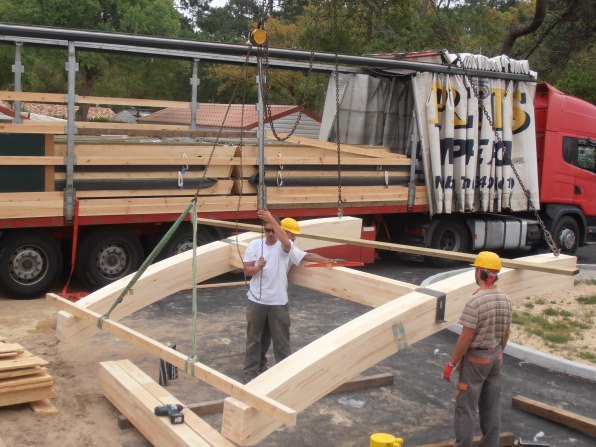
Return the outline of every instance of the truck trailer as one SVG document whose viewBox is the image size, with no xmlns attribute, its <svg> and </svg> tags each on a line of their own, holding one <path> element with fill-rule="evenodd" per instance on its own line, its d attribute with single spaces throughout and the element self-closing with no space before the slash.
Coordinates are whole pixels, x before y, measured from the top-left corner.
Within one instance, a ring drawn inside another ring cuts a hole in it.
<svg viewBox="0 0 596 447">
<path fill-rule="evenodd" d="M 268 49 L 271 68 L 314 70 L 331 74 L 319 141 L 296 135 L 280 142 L 260 127 L 256 133 L 223 133 L 189 126 L 125 124 L 75 121 L 74 106 L 82 104 L 134 105 L 154 108 L 173 107 L 194 111 L 201 105 L 196 96 L 196 60 L 238 64 L 240 56 L 252 50 L 244 46 L 54 28 L 0 24 L 3 43 L 15 43 L 15 91 L 0 91 L 0 99 L 13 102 L 18 112 L 23 101 L 65 103 L 70 111 L 65 122 L 22 120 L 17 112 L 13 121 L 0 124 L 0 286 L 11 298 L 29 298 L 47 291 L 71 265 L 85 286 L 94 290 L 135 271 L 191 200 L 197 197 L 199 217 L 254 223 L 264 187 L 266 205 L 276 216 L 300 218 L 351 215 L 364 218 L 362 237 L 459 252 L 545 247 L 545 230 L 549 231 L 558 249 L 569 254 L 593 239 L 595 222 L 595 106 L 566 95 L 547 84 L 536 84 L 536 76 L 524 61 L 437 52 L 409 55 L 337 56 L 342 67 L 334 68 L 335 54 Z M 77 50 L 127 52 L 144 57 L 172 57 L 189 60 L 194 65 L 190 102 L 80 96 L 75 94 Z M 29 45 L 66 49 L 68 84 L 67 94 L 20 91 L 20 53 Z M 186 222 L 164 248 L 162 258 L 191 248 L 192 227 Z M 375 253 L 358 247 L 335 248 L 335 256 L 372 263 Z M 199 227 L 199 243 L 211 242 L 231 234 L 215 227 Z M 438 257 L 431 259 L 441 266 L 451 262 Z M 312 57 L 319 65 L 306 64 Z"/>
</svg>

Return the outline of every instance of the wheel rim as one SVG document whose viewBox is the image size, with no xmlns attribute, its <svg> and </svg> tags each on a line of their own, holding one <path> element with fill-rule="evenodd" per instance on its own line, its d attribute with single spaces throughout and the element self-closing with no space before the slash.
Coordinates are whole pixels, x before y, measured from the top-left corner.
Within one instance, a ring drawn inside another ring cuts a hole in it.
<svg viewBox="0 0 596 447">
<path fill-rule="evenodd" d="M 9 260 L 9 272 L 12 279 L 16 282 L 22 285 L 30 285 L 39 282 L 46 274 L 48 270 L 48 257 L 46 252 L 38 246 L 23 246 L 14 251 Z"/>
<path fill-rule="evenodd" d="M 192 250 L 193 246 L 193 242 L 191 238 L 190 240 L 185 240 L 176 245 L 174 249 L 174 254 L 178 254 L 182 253 L 186 251 Z"/>
<path fill-rule="evenodd" d="M 439 249 L 443 250 L 452 251 L 456 249 L 457 243 L 457 238 L 453 231 L 445 231 L 441 236 L 439 243 Z"/>
<path fill-rule="evenodd" d="M 109 244 L 102 247 L 99 251 L 97 257 L 97 266 L 99 271 L 102 276 L 108 279 L 114 279 L 120 277 L 127 271 L 129 260 L 126 249 L 122 245 L 116 244 Z"/>
<path fill-rule="evenodd" d="M 560 247 L 566 250 L 574 249 L 576 242 L 576 237 L 575 232 L 568 228 L 564 228 L 560 233 L 559 237 L 559 241 Z"/>
</svg>

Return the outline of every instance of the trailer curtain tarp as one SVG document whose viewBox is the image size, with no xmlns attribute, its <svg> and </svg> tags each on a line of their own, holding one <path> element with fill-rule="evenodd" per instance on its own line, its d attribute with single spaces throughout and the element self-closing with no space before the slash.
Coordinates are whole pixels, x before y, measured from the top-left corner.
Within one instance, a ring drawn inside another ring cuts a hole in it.
<svg viewBox="0 0 596 447">
<path fill-rule="evenodd" d="M 430 214 L 477 211 L 488 212 L 529 210 L 527 198 L 513 172 L 509 159 L 511 159 L 535 206 L 539 207 L 534 112 L 533 103 L 535 91 L 535 83 L 484 78 L 473 78 L 478 97 L 465 76 L 424 72 L 409 76 L 386 77 L 358 74 L 342 74 L 339 81 L 340 105 L 339 114 L 340 141 L 347 144 L 382 145 L 396 152 L 411 156 L 413 148 L 419 143 L 422 149 L 422 162 L 426 180 Z M 503 56 L 491 59 L 475 55 L 459 55 L 465 67 L 517 73 L 530 73 L 527 62 L 513 60 Z M 335 79 L 331 77 L 328 90 L 320 136 L 322 140 L 335 140 Z M 482 104 L 494 125 L 494 131 L 482 109 Z M 503 144 L 499 145 L 495 136 L 495 130 Z"/>
</svg>

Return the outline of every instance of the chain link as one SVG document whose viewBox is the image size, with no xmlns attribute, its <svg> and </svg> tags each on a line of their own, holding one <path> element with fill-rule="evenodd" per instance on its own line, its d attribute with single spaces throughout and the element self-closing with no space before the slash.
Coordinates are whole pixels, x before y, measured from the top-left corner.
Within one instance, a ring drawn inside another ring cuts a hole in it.
<svg viewBox="0 0 596 447">
<path fill-rule="evenodd" d="M 523 192 L 527 199 L 527 203 L 542 231 L 546 242 L 553 254 L 558 257 L 560 250 L 557 246 L 551 234 L 546 227 L 531 199 L 531 194 L 523 182 L 510 154 L 505 150 L 505 146 L 483 101 L 480 97 L 477 84 L 473 82 L 472 76 L 469 73 L 461 57 L 460 53 L 456 51 L 456 57 L 455 64 L 459 66 L 463 71 L 466 78 L 472 89 L 482 111 L 494 134 L 497 141 L 497 148 L 501 148 L 504 155 L 504 160 L 510 165 L 517 180 Z M 430 0 L 431 4 L 440 26 L 442 28 L 443 34 L 451 48 L 456 48 L 447 27 L 439 13 L 435 0 Z"/>
</svg>

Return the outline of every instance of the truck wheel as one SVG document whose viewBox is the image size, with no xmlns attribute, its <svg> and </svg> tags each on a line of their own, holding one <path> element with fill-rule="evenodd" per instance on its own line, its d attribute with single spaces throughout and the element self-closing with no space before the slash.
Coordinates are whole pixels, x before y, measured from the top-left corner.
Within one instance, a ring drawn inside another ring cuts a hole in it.
<svg viewBox="0 0 596 447">
<path fill-rule="evenodd" d="M 167 242 L 160 255 L 160 259 L 164 259 L 192 249 L 193 244 L 192 225 L 186 224 L 182 224 L 174 234 L 171 239 Z M 197 245 L 203 245 L 215 241 L 216 239 L 210 228 L 203 226 L 199 226 L 197 230 Z"/>
<path fill-rule="evenodd" d="M 43 232 L 20 232 L 8 233 L 0 239 L 0 286 L 11 298 L 20 299 L 27 299 L 37 297 L 47 291 L 52 284 L 56 282 L 62 270 L 63 257 L 60 247 L 52 237 Z"/>
<path fill-rule="evenodd" d="M 553 229 L 552 236 L 556 244 L 560 249 L 562 254 L 573 255 L 576 253 L 580 239 L 579 226 L 576 220 L 569 216 L 563 216 L 556 224 Z"/>
<path fill-rule="evenodd" d="M 446 219 L 440 221 L 432 236 L 431 244 L 431 248 L 449 251 L 460 252 L 467 252 L 469 249 L 469 242 L 468 231 L 464 223 L 457 219 Z M 437 267 L 446 268 L 453 267 L 461 264 L 461 261 L 447 259 L 435 257 L 430 257 L 431 264 Z"/>
<path fill-rule="evenodd" d="M 138 269 L 142 262 L 144 254 L 142 246 L 137 236 L 123 228 L 104 228 L 90 232 L 82 239 L 78 249 L 75 267 L 78 277 L 87 287 L 95 289 L 100 288 L 134 272 Z"/>
</svg>

